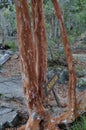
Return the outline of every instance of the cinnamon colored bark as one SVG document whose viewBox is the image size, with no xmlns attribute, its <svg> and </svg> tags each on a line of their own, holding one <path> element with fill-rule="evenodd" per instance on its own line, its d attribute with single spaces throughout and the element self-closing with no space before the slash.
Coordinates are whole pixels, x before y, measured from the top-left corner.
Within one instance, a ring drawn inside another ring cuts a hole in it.
<svg viewBox="0 0 86 130">
<path fill-rule="evenodd" d="M 39 113 L 43 113 L 44 111 L 44 109 L 39 96 L 39 90 L 38 86 L 36 70 L 35 65 L 36 65 L 35 60 L 35 53 L 33 41 L 31 28 L 30 17 L 27 1 L 25 0 L 15 0 L 16 14 L 17 23 L 18 35 L 19 47 L 21 62 L 22 81 L 24 90 L 24 94 L 26 99 L 29 113 L 29 120 L 26 126 L 26 130 L 28 127 L 32 130 L 35 128 L 33 127 L 38 127 L 39 122 L 40 120 L 34 117 L 37 115 L 38 117 Z M 32 123 L 29 122 L 33 121 Z M 34 122 L 34 125 L 33 123 Z"/>
<path fill-rule="evenodd" d="M 27 0 L 15 0 L 16 13 L 17 27 L 18 34 L 19 48 L 20 56 L 21 60 L 21 64 L 22 80 L 24 93 L 27 104 L 29 115 L 29 120 L 28 120 L 26 125 L 20 128 L 19 130 L 41 130 L 39 129 L 48 130 L 59 130 L 59 128 L 55 125 L 62 122 L 66 123 L 74 121 L 76 115 L 75 111 L 76 107 L 81 109 L 77 112 L 80 113 L 83 109 L 86 110 L 86 106 L 85 104 L 82 108 L 81 105 L 83 104 L 82 100 L 79 100 L 76 105 L 76 94 L 75 90 L 76 84 L 76 76 L 72 55 L 70 49 L 66 32 L 62 16 L 61 10 L 59 4 L 56 0 L 52 0 L 56 13 L 59 23 L 61 31 L 62 39 L 67 59 L 69 74 L 69 90 L 68 94 L 69 102 L 69 111 L 62 115 L 58 118 L 55 118 L 51 119 L 49 114 L 44 108 L 42 104 L 43 97 L 43 85 L 46 79 L 47 59 L 47 51 L 46 36 L 45 21 L 43 7 L 43 0 L 31 0 L 32 10 L 33 24 L 33 28 L 31 28 L 30 16 L 28 7 Z M 81 98 L 83 94 L 85 99 L 86 99 L 86 92 L 85 92 L 81 95 Z"/>
<path fill-rule="evenodd" d="M 76 76 L 75 67 L 74 67 L 72 54 L 70 48 L 70 47 L 67 36 L 65 27 L 62 14 L 61 11 L 60 6 L 58 2 L 58 0 L 52 0 L 52 2 L 54 6 L 54 8 L 56 12 L 57 17 L 59 22 L 61 33 L 63 44 L 67 60 L 69 73 L 69 84 L 68 97 L 69 103 L 68 110 L 69 108 L 68 112 L 65 113 L 58 118 L 55 118 L 51 119 L 55 122 L 52 123 L 52 125 L 62 123 L 66 124 L 68 123 L 72 123 L 75 119 L 76 118 L 82 114 L 82 113 L 86 112 L 86 102 L 85 104 L 86 96 L 86 90 L 85 90 L 82 92 L 77 92 L 80 94 L 76 95 Z M 77 96 L 77 101 L 76 99 Z"/>
<path fill-rule="evenodd" d="M 34 35 L 36 43 L 36 56 L 38 64 L 37 66 L 38 68 L 37 67 L 38 71 L 38 77 L 39 93 L 41 98 L 44 99 L 43 85 L 46 80 L 46 76 L 47 64 L 47 42 L 46 38 L 47 40 L 46 35 L 45 21 L 44 17 L 43 4 L 43 0 L 38 1 L 40 0 L 33 1 L 35 0 L 31 0 L 32 9 L 33 19 Z"/>
<path fill-rule="evenodd" d="M 69 115 L 71 119 L 74 118 L 75 118 L 75 114 L 76 104 L 76 90 L 75 92 L 76 84 L 76 76 L 75 69 L 73 61 L 73 58 L 71 52 L 70 47 L 67 36 L 65 27 L 62 14 L 61 11 L 60 6 L 58 2 L 58 0 L 52 0 L 53 6 L 54 4 L 54 9 L 55 9 L 58 20 L 60 27 L 62 39 L 65 52 L 67 60 L 69 73 L 69 89 L 68 93 L 69 107 L 69 111 L 71 112 L 68 112 L 72 115 Z"/>
<path fill-rule="evenodd" d="M 46 58 L 46 54 L 42 54 L 45 53 L 46 48 L 45 44 L 42 43 L 45 42 L 46 38 L 46 36 L 43 34 L 45 33 L 44 20 L 43 13 L 41 8 L 39 8 L 39 4 L 42 8 L 42 1 L 38 3 L 37 4 L 39 13 L 38 14 L 38 20 L 40 17 L 41 23 L 39 21 L 37 24 L 38 27 L 36 28 L 40 27 L 41 28 L 36 30 L 39 31 L 40 31 L 40 38 L 38 38 L 39 32 L 36 33 L 38 33 L 37 38 L 38 39 L 37 42 L 38 43 L 37 47 L 38 51 L 41 49 L 38 55 L 40 65 L 38 65 L 38 68 L 36 68 L 36 55 L 35 57 L 36 52 L 33 35 L 32 33 L 31 26 L 29 10 L 28 5 L 26 0 L 15 0 L 16 13 L 17 27 L 18 35 L 19 47 L 21 62 L 22 81 L 23 85 L 24 93 L 27 104 L 28 109 L 29 113 L 29 119 L 27 122 L 26 126 L 20 128 L 20 130 L 38 130 L 42 129 L 47 130 L 49 126 L 48 125 L 49 122 L 51 121 L 50 116 L 45 110 L 42 104 L 42 101 L 39 94 L 40 87 L 39 86 L 39 73 L 41 78 L 40 79 L 43 84 L 44 80 L 44 79 L 46 67 L 46 61 L 44 57 L 45 56 Z M 48 130 L 59 130 L 55 125 Z M 38 74 L 36 69 L 41 69 L 38 72 Z M 42 55 L 42 59 L 39 55 L 40 54 Z M 38 48 L 38 44 L 41 47 Z M 41 68 L 41 66 L 42 65 L 44 68 Z M 43 64 L 40 63 L 41 61 Z M 42 12 L 42 16 L 41 14 Z M 39 23 L 39 27 L 38 25 Z M 44 37 L 42 36 L 44 35 Z M 42 61 L 43 59 L 43 63 Z"/>
</svg>

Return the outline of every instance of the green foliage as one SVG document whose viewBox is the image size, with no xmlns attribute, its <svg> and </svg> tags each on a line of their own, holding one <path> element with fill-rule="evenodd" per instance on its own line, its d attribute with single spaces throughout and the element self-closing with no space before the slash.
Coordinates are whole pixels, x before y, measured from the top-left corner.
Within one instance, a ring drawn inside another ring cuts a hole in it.
<svg viewBox="0 0 86 130">
<path fill-rule="evenodd" d="M 15 7 L 13 6 L 8 7 L 10 8 L 5 9 L 4 13 L 4 17 L 6 22 L 7 30 L 9 34 L 15 32 L 16 31 L 16 27 L 15 14 Z"/>
<path fill-rule="evenodd" d="M 77 65 L 76 68 L 77 77 L 84 77 L 82 76 L 86 75 L 86 67 L 84 67 L 81 65 Z"/>
<path fill-rule="evenodd" d="M 86 130 L 86 116 L 82 116 L 80 119 L 80 121 L 76 120 L 71 129 L 67 129 L 70 130 Z"/>
<path fill-rule="evenodd" d="M 84 79 L 80 79 L 78 82 L 77 86 L 80 88 L 85 87 L 86 87 L 86 81 Z"/>
<path fill-rule="evenodd" d="M 72 34 L 73 35 L 74 33 L 74 37 L 78 36 L 79 35 L 83 32 L 85 31 L 86 25 L 86 0 L 71 0 L 73 1 L 65 2 L 63 7 L 64 17 L 68 33 L 68 34 Z"/>
<path fill-rule="evenodd" d="M 0 69 L 1 71 L 2 67 L 0 64 Z"/>
<path fill-rule="evenodd" d="M 65 23 L 66 27 L 69 40 L 70 43 L 74 43 L 75 42 L 77 37 L 82 33 L 85 32 L 86 24 L 86 0 L 69 0 L 67 1 L 58 1 L 60 2 L 63 13 Z M 61 38 L 60 34 L 58 21 L 56 17 L 56 15 L 51 1 L 47 0 L 48 1 L 44 0 L 44 7 L 46 22 L 46 26 L 47 32 L 48 42 L 49 46 L 52 46 L 54 44 L 58 44 L 59 42 L 60 36 Z M 57 21 L 57 24 L 56 22 Z"/>
<path fill-rule="evenodd" d="M 13 4 L 15 2 L 12 0 L 0 0 L 0 9 L 5 8 L 3 7 L 7 8 Z"/>
<path fill-rule="evenodd" d="M 11 48 L 12 51 L 16 51 L 17 47 L 15 41 L 9 41 L 4 44 L 7 45 Z"/>
<path fill-rule="evenodd" d="M 78 37 L 81 33 L 85 32 L 86 26 L 86 0 L 67 0 L 65 1 L 61 0 L 60 2 L 59 0 L 61 7 L 61 8 L 63 12 L 64 20 L 66 27 L 69 40 L 70 43 L 74 43 L 75 39 L 76 41 L 77 35 Z M 51 0 L 45 0 L 43 1 L 44 5 L 44 10 L 46 22 L 46 26 L 47 34 L 48 45 L 52 47 L 52 45 L 59 44 L 61 43 L 60 36 L 61 38 L 60 33 L 60 31 L 58 21 L 56 17 L 56 16 L 53 5 Z M 15 8 L 13 4 L 13 0 L 11 3 L 3 1 L 3 2 L 0 3 L 0 7 L 2 5 L 8 4 L 8 5 L 4 12 L 4 17 L 6 22 L 7 23 L 2 26 L 6 26 L 6 28 L 7 32 L 12 34 L 13 32 L 17 32 L 15 18 Z M 31 8 L 30 0 L 28 0 L 28 2 L 30 9 L 30 13 L 32 13 Z"/>
<path fill-rule="evenodd" d="M 4 95 L 0 93 L 0 97 L 2 97 Z"/>
</svg>

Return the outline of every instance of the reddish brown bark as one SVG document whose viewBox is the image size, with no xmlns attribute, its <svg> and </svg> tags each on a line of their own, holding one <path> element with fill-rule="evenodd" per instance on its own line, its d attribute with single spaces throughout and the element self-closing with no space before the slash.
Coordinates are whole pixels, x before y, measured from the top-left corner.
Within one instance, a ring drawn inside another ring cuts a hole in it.
<svg viewBox="0 0 86 130">
<path fill-rule="evenodd" d="M 29 119 L 26 125 L 20 129 L 22 129 L 29 130 L 27 129 L 34 130 L 40 130 L 41 128 L 45 130 L 46 130 L 48 126 L 48 122 L 50 122 L 50 118 L 49 114 L 45 111 L 43 105 L 42 106 L 42 101 L 39 94 L 40 88 L 39 84 L 44 82 L 44 79 L 46 67 L 46 62 L 45 57 L 46 59 L 46 54 L 42 54 L 45 53 L 46 47 L 44 43 L 46 39 L 46 35 L 43 34 L 45 33 L 45 32 L 44 18 L 43 13 L 41 8 L 40 10 L 39 5 L 40 5 L 42 9 L 42 0 L 39 4 L 37 2 L 37 10 L 39 11 L 38 15 L 38 19 L 40 18 L 41 22 L 38 21 L 37 26 L 37 43 L 38 43 L 37 47 L 37 51 L 39 51 L 38 56 L 39 62 L 42 66 L 43 67 L 42 69 L 40 65 L 39 64 L 37 69 L 36 67 L 36 63 L 37 64 L 35 57 L 36 51 L 33 36 L 31 28 L 30 17 L 28 5 L 26 0 L 15 0 L 16 13 L 17 25 L 18 33 L 19 47 L 21 62 L 22 81 L 23 85 L 25 98 L 27 103 L 29 114 Z M 49 129 L 51 130 L 55 129 L 58 130 L 58 128 L 54 126 L 52 126 L 54 127 Z M 39 36 L 39 32 L 38 31 L 41 33 L 40 38 L 38 36 Z M 38 28 L 38 27 L 40 27 L 40 31 Z M 41 54 L 41 58 L 39 55 L 39 54 Z M 43 64 L 40 63 L 41 61 Z M 39 76 L 40 73 L 40 78 Z M 42 16 L 41 14 L 42 12 Z M 44 37 L 42 36 L 44 35 Z M 38 46 L 39 44 L 39 48 Z M 42 81 L 39 81 L 40 80 Z"/>
<path fill-rule="evenodd" d="M 41 102 L 39 95 L 39 90 L 38 86 L 36 70 L 35 65 L 36 65 L 35 60 L 35 50 L 33 42 L 31 27 L 29 11 L 28 6 L 26 0 L 25 1 L 23 0 L 15 0 L 16 11 L 17 23 L 18 34 L 19 46 L 21 61 L 22 80 L 23 83 L 24 93 L 27 103 L 29 112 L 29 120 L 26 126 L 26 130 L 28 126 L 31 130 L 35 129 L 34 128 L 34 127 L 38 127 L 39 123 L 38 124 L 39 120 L 40 119 L 34 119 L 37 114 L 39 115 L 39 113 L 43 113 L 44 111 L 44 109 Z M 35 122 L 34 125 L 33 127 L 33 122 Z M 32 123 L 28 123 L 30 122 L 32 121 Z"/>
<path fill-rule="evenodd" d="M 68 115 L 71 119 L 74 118 L 75 118 L 76 103 L 76 90 L 75 92 L 76 84 L 76 76 L 75 69 L 73 61 L 73 58 L 71 52 L 70 47 L 67 36 L 65 27 L 64 23 L 63 18 L 59 4 L 57 1 L 58 0 L 52 0 L 53 6 L 54 4 L 54 9 L 55 9 L 59 24 L 62 38 L 64 48 L 67 60 L 69 73 L 69 88 L 68 93 L 69 107 L 69 115 Z"/>
<path fill-rule="evenodd" d="M 63 123 L 73 122 L 77 116 L 78 116 L 83 112 L 81 111 L 85 112 L 86 110 L 86 104 L 84 102 L 86 98 L 86 91 L 80 93 L 76 101 L 76 74 L 74 65 L 73 60 L 72 54 L 70 48 L 70 47 L 67 36 L 65 27 L 64 23 L 63 18 L 59 4 L 57 0 L 52 0 L 52 2 L 54 6 L 58 20 L 60 28 L 62 39 L 65 52 L 67 60 L 69 73 L 69 83 L 68 96 L 69 104 L 69 108 L 68 112 L 67 112 L 59 117 L 59 118 L 53 120 L 58 123 L 64 122 Z"/>
<path fill-rule="evenodd" d="M 46 80 L 46 76 L 47 64 L 47 45 L 46 34 L 45 21 L 44 17 L 43 4 L 43 0 L 38 1 L 40 0 L 33 1 L 35 0 L 31 0 L 32 8 L 33 19 L 34 35 L 36 43 L 36 56 L 38 64 L 37 67 L 38 73 L 38 77 L 39 93 L 40 97 L 44 99 L 44 98 L 43 94 L 44 96 L 43 89 L 43 85 Z"/>
<path fill-rule="evenodd" d="M 57 0 L 52 0 L 60 26 L 63 43 L 67 59 L 68 64 L 69 76 L 69 90 L 68 94 L 69 102 L 69 111 L 58 118 L 55 118 L 51 119 L 49 113 L 46 112 L 42 104 L 43 96 L 42 98 L 43 90 L 42 86 L 46 79 L 47 59 L 47 55 L 46 51 L 47 51 L 46 39 L 46 35 L 45 22 L 43 10 L 43 0 L 31 0 L 32 4 L 33 25 L 33 29 L 31 29 L 31 26 L 30 17 L 28 5 L 26 0 L 15 0 L 16 13 L 17 25 L 18 34 L 19 46 L 20 56 L 21 60 L 21 64 L 22 80 L 25 98 L 26 100 L 29 113 L 29 119 L 25 127 L 20 128 L 20 130 L 29 130 L 27 129 L 34 130 L 40 130 L 41 128 L 44 130 L 48 130 L 46 129 L 53 130 L 59 130 L 56 126 L 56 124 L 63 122 L 72 122 L 75 118 L 75 109 L 79 106 L 80 110 L 79 112 L 78 110 L 78 114 L 82 109 L 86 110 L 85 104 L 83 108 L 79 105 L 81 101 L 81 100 L 76 103 L 76 94 L 75 90 L 76 82 L 76 76 L 74 67 L 73 60 L 70 49 L 66 32 L 59 4 L 58 4 Z M 86 100 L 86 95 L 85 98 Z"/>
</svg>

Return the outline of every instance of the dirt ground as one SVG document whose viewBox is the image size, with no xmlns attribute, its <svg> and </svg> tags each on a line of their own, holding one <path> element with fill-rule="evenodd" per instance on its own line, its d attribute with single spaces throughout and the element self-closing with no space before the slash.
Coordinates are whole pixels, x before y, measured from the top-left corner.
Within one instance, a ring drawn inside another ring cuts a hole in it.
<svg viewBox="0 0 86 130">
<path fill-rule="evenodd" d="M 55 97 L 53 95 L 52 90 L 50 93 L 48 97 L 48 100 L 46 106 L 45 104 L 46 110 L 47 108 L 50 113 L 51 113 L 52 117 L 59 117 L 60 114 L 61 116 L 61 114 L 66 112 L 68 109 L 68 98 L 67 100 L 68 92 L 68 84 L 58 84 L 58 83 L 54 86 L 56 87 L 54 87 L 58 97 L 60 100 L 62 106 L 61 108 L 59 107 L 58 106 L 56 102 Z M 15 54 L 3 65 L 2 69 L 3 68 L 2 74 L 1 72 L 0 75 L 1 75 L 8 78 L 17 77 L 21 77 L 20 66 L 20 61 L 19 54 Z M 80 62 L 79 60 L 75 59 L 74 60 L 75 66 L 80 65 L 78 66 L 83 66 L 83 68 L 86 68 L 86 62 Z M 78 89 L 76 90 L 77 92 L 77 96 L 79 92 L 80 93 Z M 78 53 L 80 54 L 83 52 L 79 53 L 81 52 Z"/>
</svg>

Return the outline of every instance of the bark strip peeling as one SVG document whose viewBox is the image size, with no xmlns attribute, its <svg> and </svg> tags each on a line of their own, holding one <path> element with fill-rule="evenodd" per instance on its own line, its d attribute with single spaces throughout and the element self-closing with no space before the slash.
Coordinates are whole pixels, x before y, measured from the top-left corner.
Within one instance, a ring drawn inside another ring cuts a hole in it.
<svg viewBox="0 0 86 130">
<path fill-rule="evenodd" d="M 27 102 L 29 114 L 29 120 L 26 126 L 26 130 L 29 128 L 32 130 L 40 128 L 39 127 L 39 123 L 41 119 L 36 117 L 40 117 L 40 113 L 44 113 L 44 109 L 40 99 L 39 92 L 37 77 L 35 65 L 36 65 L 35 61 L 35 47 L 33 41 L 31 26 L 29 10 L 28 5 L 26 0 L 15 0 L 16 13 L 17 25 L 18 34 L 19 48 L 21 60 L 21 64 L 22 78 L 23 86 L 24 90 L 24 94 Z"/>
<path fill-rule="evenodd" d="M 58 130 L 60 129 L 56 127 L 56 124 L 63 122 L 65 123 L 70 122 L 75 119 L 76 99 L 76 94 L 75 90 L 76 84 L 76 75 L 72 57 L 65 28 L 62 16 L 61 10 L 59 4 L 56 0 L 52 0 L 56 13 L 59 22 L 62 38 L 63 43 L 67 59 L 69 74 L 69 89 L 68 93 L 69 103 L 69 111 L 58 118 L 55 118 L 51 119 L 50 116 L 45 110 L 42 104 L 42 99 L 43 101 L 42 95 L 43 89 L 42 91 L 42 86 L 45 81 L 46 77 L 47 61 L 47 55 L 46 50 L 47 52 L 46 38 L 46 34 L 45 23 L 43 7 L 43 0 L 31 0 L 32 5 L 33 25 L 33 31 L 31 28 L 30 16 L 28 7 L 27 0 L 15 0 L 16 13 L 17 25 L 18 34 L 19 48 L 21 60 L 22 81 L 23 83 L 24 93 L 27 103 L 29 114 L 29 119 L 25 127 L 24 127 L 19 130 L 41 130 L 39 129 L 48 130 Z M 77 106 L 79 106 L 81 112 L 82 107 L 80 107 L 79 102 L 77 102 Z M 86 105 L 82 108 L 86 110 Z M 86 91 L 84 94 L 85 95 Z M 85 98 L 86 100 L 86 95 Z"/>
<path fill-rule="evenodd" d="M 18 38 L 19 44 L 19 48 L 21 60 L 22 81 L 23 83 L 24 93 L 27 103 L 29 114 L 29 119 L 27 122 L 26 126 L 25 126 L 19 129 L 22 130 L 38 130 L 42 129 L 47 130 L 48 128 L 48 122 L 50 122 L 50 115 L 45 110 L 42 104 L 42 99 L 39 93 L 40 89 L 39 83 L 40 84 L 42 85 L 45 79 L 46 64 L 46 43 L 43 42 L 46 42 L 45 28 L 43 12 L 42 9 L 43 9 L 42 4 L 43 1 L 42 0 L 37 2 L 37 11 L 39 11 L 37 20 L 38 18 L 37 27 L 37 42 L 35 43 L 39 44 L 37 46 L 37 50 L 34 41 L 33 32 L 32 34 L 31 26 L 29 10 L 27 2 L 27 0 L 15 0 L 16 14 L 17 24 Z M 52 129 L 52 127 L 48 130 L 60 130 L 55 126 L 54 125 Z M 36 57 L 35 54 L 37 53 L 35 52 L 38 51 L 38 61 L 36 61 Z M 38 63 L 38 68 L 36 68 L 36 63 L 37 65 Z M 41 64 L 40 66 L 39 63 Z M 39 62 L 43 62 L 41 63 Z M 37 72 L 38 70 L 38 74 Z"/>
<path fill-rule="evenodd" d="M 70 47 L 67 36 L 65 27 L 62 14 L 61 11 L 60 6 L 57 0 L 52 0 L 52 4 L 53 3 L 56 14 L 56 15 L 58 19 L 59 24 L 62 38 L 64 48 L 67 60 L 69 73 L 69 86 L 68 93 L 69 107 L 69 115 L 67 112 L 66 116 L 70 116 L 68 118 L 70 117 L 71 119 L 75 119 L 75 115 L 76 103 L 76 90 L 75 92 L 76 84 L 76 75 L 75 68 L 73 62 L 73 58 L 71 52 Z M 65 116 L 63 116 L 61 117 L 65 118 Z"/>
<path fill-rule="evenodd" d="M 37 64 L 38 80 L 39 90 L 39 94 L 42 99 L 44 99 L 43 86 L 44 82 L 46 82 L 46 78 L 47 62 L 47 41 L 46 34 L 45 21 L 43 7 L 43 0 L 38 1 L 40 0 L 33 1 L 35 0 L 31 0 L 32 9 L 33 19 L 33 24 L 34 30 L 33 28 L 34 32 L 34 38 L 35 40 L 33 41 L 36 41 L 36 54 Z"/>
</svg>

